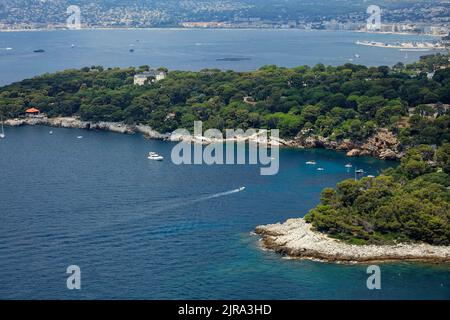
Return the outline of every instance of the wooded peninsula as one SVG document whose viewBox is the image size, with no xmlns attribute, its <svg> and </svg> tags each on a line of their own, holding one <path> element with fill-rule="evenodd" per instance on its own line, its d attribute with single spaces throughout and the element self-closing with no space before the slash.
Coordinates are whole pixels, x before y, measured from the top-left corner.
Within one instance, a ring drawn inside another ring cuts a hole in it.
<svg viewBox="0 0 450 320">
<path fill-rule="evenodd" d="M 378 177 L 344 181 L 338 184 L 336 189 L 325 189 L 322 193 L 320 205 L 309 212 L 304 219 L 316 229 L 351 244 L 380 244 L 415 241 L 436 245 L 450 245 L 450 55 L 437 54 L 423 57 L 418 62 L 408 65 L 400 63 L 393 66 L 367 67 L 362 65 L 348 64 L 336 67 L 319 64 L 313 67 L 305 66 L 287 68 L 270 65 L 251 72 L 241 72 L 207 69 L 196 72 L 157 70 L 167 75 L 161 80 L 150 77 L 141 85 L 135 85 L 136 74 L 149 73 L 150 67 L 108 68 L 97 66 L 42 75 L 0 88 L 0 112 L 5 119 L 22 117 L 27 109 L 36 108 L 49 117 L 77 116 L 84 121 L 122 122 L 127 125 L 144 124 L 163 134 L 179 128 L 192 129 L 194 121 L 202 120 L 204 129 L 249 128 L 279 129 L 283 139 L 315 138 L 328 144 L 361 143 L 368 141 L 380 132 L 386 132 L 399 141 L 395 153 L 401 164 L 398 168 L 389 169 Z"/>
</svg>

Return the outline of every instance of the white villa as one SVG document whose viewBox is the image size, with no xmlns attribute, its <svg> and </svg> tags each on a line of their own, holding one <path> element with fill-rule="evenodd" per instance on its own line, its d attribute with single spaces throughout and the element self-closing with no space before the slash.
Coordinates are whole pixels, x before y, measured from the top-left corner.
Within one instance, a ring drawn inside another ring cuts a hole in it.
<svg viewBox="0 0 450 320">
<path fill-rule="evenodd" d="M 150 70 L 145 72 L 137 74 L 134 77 L 134 85 L 138 85 L 140 86 L 144 85 L 147 81 L 147 80 L 152 79 L 149 81 L 154 82 L 156 82 L 165 79 L 167 75 L 165 71 Z"/>
</svg>

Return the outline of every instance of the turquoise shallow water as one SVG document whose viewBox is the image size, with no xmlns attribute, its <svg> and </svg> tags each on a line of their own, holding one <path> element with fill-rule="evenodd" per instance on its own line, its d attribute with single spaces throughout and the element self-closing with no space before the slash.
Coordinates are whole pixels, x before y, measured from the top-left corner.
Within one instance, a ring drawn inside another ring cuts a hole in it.
<svg viewBox="0 0 450 320">
<path fill-rule="evenodd" d="M 322 63 L 329 65 L 339 65 L 350 62 L 372 66 L 385 65 L 393 65 L 398 62 L 411 63 L 427 52 L 402 52 L 397 49 L 390 49 L 355 45 L 357 41 L 377 41 L 393 43 L 400 41 L 421 41 L 435 39 L 424 36 L 397 35 L 334 31 L 274 30 L 194 30 L 154 29 L 152 30 L 101 30 L 14 32 L 0 32 L 0 85 L 2 85 L 47 72 L 54 72 L 69 68 L 78 68 L 94 65 L 102 65 L 106 67 L 124 67 L 146 65 L 157 67 L 163 66 L 170 69 L 189 70 L 199 70 L 205 68 L 231 69 L 239 71 L 256 69 L 264 65 L 273 64 L 289 67 Z M 32 53 L 37 49 L 44 49 L 45 53 Z M 243 59 L 239 61 L 226 61 L 231 58 Z M 355 53 L 361 57 L 356 59 Z M 135 49 L 132 54 L 130 48 Z"/>
<path fill-rule="evenodd" d="M 169 162 L 172 143 L 146 140 L 140 135 L 127 136 L 113 133 L 53 128 L 54 134 L 50 136 L 46 127 L 6 128 L 7 138 L 0 142 L 0 299 L 30 298 L 83 299 L 90 298 L 189 299 L 450 299 L 450 269 L 446 266 L 407 263 L 381 264 L 382 290 L 372 292 L 366 288 L 366 267 L 288 260 L 273 253 L 259 250 L 257 237 L 250 234 L 256 225 L 276 222 L 303 215 L 318 203 L 320 190 L 352 176 L 344 166 L 348 161 L 372 174 L 393 164 L 370 158 L 347 159 L 343 153 L 321 150 L 280 150 L 280 173 L 274 176 L 259 176 L 259 167 L 250 165 L 220 166 L 177 166 Z M 79 265 L 82 272 L 82 290 L 70 292 L 66 287 L 66 267 L 73 264 Z M 146 153 L 156 150 L 167 158 L 162 162 L 147 161 Z M 304 163 L 314 158 L 325 172 L 318 172 Z M 221 194 L 246 185 L 244 192 Z"/>
</svg>

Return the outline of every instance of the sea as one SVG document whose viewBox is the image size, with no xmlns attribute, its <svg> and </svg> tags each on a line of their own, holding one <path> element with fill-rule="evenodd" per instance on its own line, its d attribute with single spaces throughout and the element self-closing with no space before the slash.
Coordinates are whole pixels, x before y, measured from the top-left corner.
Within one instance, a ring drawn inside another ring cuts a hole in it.
<svg viewBox="0 0 450 320">
<path fill-rule="evenodd" d="M 217 68 L 226 70 L 247 71 L 257 69 L 264 65 L 275 65 L 291 67 L 321 63 L 334 66 L 349 63 L 362 64 L 370 66 L 393 65 L 398 62 L 409 63 L 416 61 L 420 56 L 434 52 L 405 52 L 395 49 L 362 46 L 355 43 L 359 41 L 375 41 L 391 43 L 406 41 L 430 41 L 438 39 L 430 36 L 367 33 L 358 32 L 285 29 L 278 30 L 272 29 L 209 29 L 203 30 L 179 29 L 85 30 L 38 31 L 30 32 L 0 32 L 0 86 L 48 72 L 54 72 L 69 68 L 78 68 L 95 65 L 101 65 L 107 67 L 123 67 L 147 65 L 154 67 L 166 67 L 172 70 L 190 70 L 195 71 L 207 68 Z M 45 52 L 34 53 L 37 49 Z"/>
<path fill-rule="evenodd" d="M 281 149 L 278 175 L 262 176 L 258 165 L 176 165 L 171 162 L 172 143 L 145 139 L 141 134 L 129 135 L 100 131 L 26 126 L 6 129 L 6 139 L 0 140 L 0 299 L 450 299 L 450 266 L 405 262 L 379 264 L 381 271 L 381 290 L 369 290 L 367 286 L 367 265 L 345 265 L 303 260 L 292 260 L 260 248 L 259 237 L 252 233 L 257 225 L 283 222 L 287 219 L 301 217 L 318 204 L 321 190 L 326 187 L 333 187 L 341 180 L 354 178 L 354 168 L 364 169 L 366 175 L 377 175 L 384 169 L 398 164 L 368 157 L 348 159 L 344 153 L 321 149 L 308 150 Z M 67 268 L 74 265 L 81 269 L 81 290 L 67 289 Z M 162 162 L 147 160 L 149 151 L 157 152 L 166 158 Z M 310 160 L 317 161 L 317 166 L 305 165 Z M 354 166 L 351 170 L 344 166 L 349 163 Z"/>
<path fill-rule="evenodd" d="M 140 135 L 126 135 L 101 131 L 40 127 L 5 128 L 6 139 L 0 139 L 0 299 L 450 299 L 450 269 L 448 265 L 398 262 L 381 264 L 381 290 L 369 290 L 367 286 L 367 265 L 344 265 L 305 260 L 293 260 L 260 248 L 259 237 L 252 233 L 257 225 L 281 222 L 304 215 L 319 203 L 321 190 L 354 176 L 353 168 L 363 169 L 366 175 L 378 175 L 384 169 L 398 164 L 367 157 L 348 159 L 344 153 L 320 149 L 308 150 L 280 149 L 280 171 L 274 176 L 261 176 L 259 165 L 175 165 L 170 161 L 173 143 L 145 139 Z M 253 70 L 269 63 L 288 67 L 320 63 L 335 65 L 351 62 L 369 65 L 391 65 L 397 62 L 413 62 L 424 53 L 358 46 L 356 40 L 384 41 L 429 40 L 423 36 L 387 35 L 345 32 L 286 30 L 196 30 L 156 29 L 152 30 L 101 30 L 10 32 L 0 33 L 0 86 L 48 72 L 93 65 L 113 66 L 165 66 L 172 70 L 229 69 L 240 71 Z M 78 266 L 81 272 L 81 290 L 68 290 L 69 266 Z M 147 160 L 149 151 L 158 152 L 166 158 L 161 162 Z M 317 161 L 317 166 L 305 165 L 310 160 Z M 46 52 L 33 53 L 40 48 Z M 344 167 L 350 162 L 352 169 Z"/>
</svg>

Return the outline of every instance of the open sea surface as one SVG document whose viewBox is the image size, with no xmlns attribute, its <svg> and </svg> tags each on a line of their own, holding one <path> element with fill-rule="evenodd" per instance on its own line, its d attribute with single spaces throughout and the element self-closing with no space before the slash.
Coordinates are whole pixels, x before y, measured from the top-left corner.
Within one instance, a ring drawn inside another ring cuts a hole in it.
<svg viewBox="0 0 450 320">
<path fill-rule="evenodd" d="M 396 164 L 369 158 L 348 158 L 342 153 L 324 150 L 304 150 L 284 149 L 280 151 L 280 173 L 274 176 L 261 176 L 257 165 L 174 165 L 169 158 L 174 143 L 146 140 L 140 135 L 124 135 L 115 133 L 41 127 L 6 128 L 6 139 L 0 140 L 0 299 L 86 299 L 90 298 L 119 299 L 414 299 L 450 299 L 450 270 L 448 266 L 414 263 L 397 263 L 381 264 L 382 290 L 368 290 L 366 286 L 366 265 L 344 265 L 284 259 L 277 254 L 261 250 L 258 245 L 258 237 L 250 234 L 257 225 L 284 221 L 289 218 L 301 217 L 318 203 L 321 190 L 354 175 L 344 167 L 348 162 L 372 175 L 378 174 L 382 169 Z M 77 264 L 81 269 L 82 290 L 66 289 L 66 267 Z M 155 151 L 166 157 L 163 162 L 148 161 L 148 151 Z M 320 172 L 304 163 L 313 159 L 326 171 Z M 237 192 L 241 186 L 247 187 L 244 191 Z"/>
</svg>

